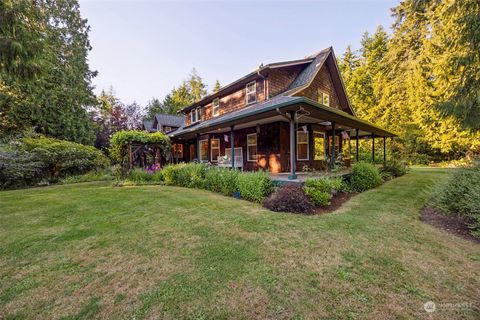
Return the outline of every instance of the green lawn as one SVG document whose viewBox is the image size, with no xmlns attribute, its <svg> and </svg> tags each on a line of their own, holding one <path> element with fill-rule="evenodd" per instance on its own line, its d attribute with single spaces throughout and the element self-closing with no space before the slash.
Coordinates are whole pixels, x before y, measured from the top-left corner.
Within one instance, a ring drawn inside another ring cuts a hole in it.
<svg viewBox="0 0 480 320">
<path fill-rule="evenodd" d="M 438 304 L 434 319 L 479 318 L 480 274 L 480 246 L 424 224 L 418 220 L 419 212 L 433 184 L 450 175 L 447 169 L 417 169 L 403 177 L 391 181 L 376 189 L 356 196 L 335 213 L 318 216 L 303 216 L 270 212 L 257 205 L 203 191 L 163 186 L 113 187 L 106 183 L 89 183 L 0 192 L 0 318 L 55 318 L 78 319 L 105 318 L 119 319 L 184 318 L 276 318 L 327 318 L 331 319 L 360 318 L 430 318 L 423 308 L 425 302 L 431 300 Z M 467 303 L 466 308 L 448 308 L 447 303 Z"/>
</svg>

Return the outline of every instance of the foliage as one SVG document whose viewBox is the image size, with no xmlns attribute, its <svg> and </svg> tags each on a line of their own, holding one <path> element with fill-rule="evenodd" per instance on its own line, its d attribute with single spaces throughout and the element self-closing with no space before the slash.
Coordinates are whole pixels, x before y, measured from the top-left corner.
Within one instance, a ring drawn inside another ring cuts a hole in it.
<svg viewBox="0 0 480 320">
<path fill-rule="evenodd" d="M 236 192 L 240 192 L 241 197 L 249 201 L 260 202 L 273 191 L 273 184 L 268 175 L 263 172 L 241 172 L 224 168 L 218 168 L 199 163 L 183 163 L 179 164 L 165 166 L 161 172 L 164 178 L 165 184 L 191 188 L 195 188 L 204 189 L 230 196 Z"/>
<path fill-rule="evenodd" d="M 310 201 L 302 187 L 296 184 L 285 184 L 278 189 L 278 191 L 269 196 L 263 203 L 264 207 L 270 210 L 278 212 L 308 213 L 312 213 L 314 209 L 313 205 Z"/>
<path fill-rule="evenodd" d="M 35 1 L 23 0 L 7 0 L 0 3 L 0 135 L 9 135 L 33 127 L 36 132 L 59 138 L 92 145 L 94 138 L 94 129 L 85 109 L 95 103 L 91 80 L 97 74 L 88 67 L 87 55 L 91 48 L 88 37 L 90 28 L 86 20 L 81 17 L 77 0 L 54 1 L 42 0 Z"/>
<path fill-rule="evenodd" d="M 218 79 L 215 82 L 214 86 L 212 90 L 213 93 L 215 93 L 219 91 L 221 89 L 221 85 Z"/>
<path fill-rule="evenodd" d="M 166 95 L 164 99 L 160 104 L 161 108 L 161 113 L 172 114 L 176 114 L 180 110 L 200 100 L 205 97 L 207 93 L 205 84 L 200 76 L 194 67 L 191 72 L 187 80 L 183 81 L 181 85 L 172 89 L 171 92 Z M 157 111 L 157 105 L 154 106 L 152 105 L 151 109 L 155 108 Z M 151 115 L 153 111 L 149 111 L 149 115 Z"/>
<path fill-rule="evenodd" d="M 390 173 L 393 177 L 399 177 L 405 175 L 407 172 L 407 167 L 404 161 L 399 160 L 395 159 L 391 159 L 384 163 L 380 171 L 383 172 L 381 173 L 386 172 Z"/>
<path fill-rule="evenodd" d="M 105 181 L 110 181 L 114 180 L 114 172 L 113 172 L 112 168 L 107 168 L 109 169 L 101 170 L 91 171 L 81 175 L 76 175 L 68 176 L 63 179 L 61 179 L 60 183 L 63 184 L 80 183 L 84 182 Z"/>
<path fill-rule="evenodd" d="M 135 169 L 131 171 L 127 177 L 127 182 L 132 182 L 136 184 L 160 184 L 163 182 L 164 178 L 162 170 L 153 172 L 151 171 L 140 168 L 135 168 Z"/>
<path fill-rule="evenodd" d="M 79 175 L 94 170 L 100 170 L 108 166 L 109 162 L 107 157 L 104 154 L 93 147 L 79 144 L 73 142 L 44 137 L 45 136 L 36 136 L 32 137 L 26 137 L 16 141 L 12 141 L 10 145 L 5 146 L 1 148 L 0 159 L 0 175 L 2 183 L 0 188 L 7 188 L 22 187 L 37 184 L 41 182 L 54 182 L 62 178 L 72 175 Z"/>
<path fill-rule="evenodd" d="M 243 172 L 239 174 L 237 179 L 238 183 L 238 189 L 242 198 L 251 201 L 261 203 L 265 197 L 269 196 L 273 191 L 274 186 L 268 174 L 264 172 L 260 171 L 258 172 Z"/>
<path fill-rule="evenodd" d="M 376 187 L 380 185 L 382 181 L 382 179 L 378 170 L 375 166 L 369 163 L 365 162 L 358 162 L 352 166 L 352 172 L 350 182 L 352 189 L 358 192 L 362 192 Z"/>
<path fill-rule="evenodd" d="M 239 190 L 237 184 L 238 175 L 240 174 L 238 170 L 233 170 L 226 168 L 219 168 L 213 167 L 206 171 L 205 178 L 205 189 L 215 192 L 220 193 L 227 196 L 231 196 Z"/>
<path fill-rule="evenodd" d="M 111 146 L 109 150 L 112 158 L 114 162 L 118 163 L 124 168 L 128 166 L 128 161 L 127 157 L 128 153 L 128 144 L 132 142 L 143 144 L 150 144 L 156 147 L 160 148 L 161 152 L 164 154 L 170 150 L 170 140 L 168 136 L 161 132 L 157 132 L 149 133 L 143 131 L 133 130 L 122 130 L 115 133 L 112 137 L 110 142 Z"/>
<path fill-rule="evenodd" d="M 314 204 L 320 206 L 328 206 L 333 195 L 340 191 L 346 191 L 346 187 L 341 177 L 336 178 L 308 178 L 305 182 L 303 187 L 305 192 L 309 197 Z"/>
<path fill-rule="evenodd" d="M 149 120 L 153 119 L 156 114 L 159 113 L 165 113 L 163 104 L 162 104 L 158 98 L 153 98 L 149 101 L 148 102 L 146 108 L 146 119 L 150 119 Z"/>
<path fill-rule="evenodd" d="M 434 202 L 434 206 L 447 214 L 469 217 L 472 222 L 470 226 L 474 235 L 480 238 L 480 162 L 478 161 L 471 166 L 458 169 L 446 183 L 440 186 L 435 195 Z"/>
<path fill-rule="evenodd" d="M 393 9 L 395 20 L 391 37 L 380 26 L 372 36 L 367 33 L 363 36 L 360 49 L 355 52 L 348 47 L 339 64 L 352 105 L 360 117 L 378 124 L 399 134 L 397 151 L 410 163 L 417 163 L 457 158 L 479 151 L 480 143 L 480 120 L 480 90 L 478 84 L 480 77 L 480 55 L 477 49 L 480 39 L 478 14 L 480 4 L 477 0 L 456 1 L 452 0 L 442 1 L 429 0 L 425 1 L 405 0 Z"/>
</svg>

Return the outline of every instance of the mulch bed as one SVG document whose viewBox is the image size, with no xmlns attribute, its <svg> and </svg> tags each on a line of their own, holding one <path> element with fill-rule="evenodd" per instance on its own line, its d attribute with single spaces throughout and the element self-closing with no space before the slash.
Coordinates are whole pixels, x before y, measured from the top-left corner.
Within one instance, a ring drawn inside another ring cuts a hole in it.
<svg viewBox="0 0 480 320">
<path fill-rule="evenodd" d="M 331 199 L 331 203 L 329 206 L 323 207 L 316 207 L 315 210 L 314 214 L 322 214 L 332 212 L 336 210 L 341 207 L 343 203 L 347 202 L 350 199 L 358 194 L 359 193 L 352 192 L 348 193 L 339 193 Z"/>
<path fill-rule="evenodd" d="M 450 233 L 461 237 L 468 240 L 472 241 L 476 243 L 480 243 L 480 239 L 475 237 L 470 234 L 470 230 L 468 227 L 469 219 L 464 217 L 458 217 L 448 216 L 441 213 L 434 209 L 429 207 L 424 207 L 426 208 L 422 209 L 420 220 L 441 229 L 443 229 Z"/>
</svg>

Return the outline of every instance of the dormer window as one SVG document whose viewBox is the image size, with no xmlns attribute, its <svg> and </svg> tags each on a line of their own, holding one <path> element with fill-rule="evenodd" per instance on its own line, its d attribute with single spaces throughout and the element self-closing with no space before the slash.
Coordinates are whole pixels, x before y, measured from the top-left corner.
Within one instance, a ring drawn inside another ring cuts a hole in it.
<svg viewBox="0 0 480 320">
<path fill-rule="evenodd" d="M 330 106 L 329 101 L 330 101 L 329 96 L 328 94 L 320 90 L 318 92 L 318 102 L 326 106 Z"/>
<path fill-rule="evenodd" d="M 191 122 L 192 124 L 201 120 L 201 107 L 197 107 L 196 109 L 192 109 L 191 114 L 190 112 Z"/>
<path fill-rule="evenodd" d="M 197 113 L 196 109 L 192 109 L 190 114 L 191 118 L 191 122 L 192 124 L 196 122 L 197 122 Z"/>
<path fill-rule="evenodd" d="M 256 102 L 256 85 L 255 81 L 251 82 L 246 85 L 246 104 L 250 104 Z"/>
<path fill-rule="evenodd" d="M 217 98 L 213 100 L 212 105 L 212 113 L 214 117 L 219 115 L 220 113 L 220 103 L 219 98 Z"/>
</svg>

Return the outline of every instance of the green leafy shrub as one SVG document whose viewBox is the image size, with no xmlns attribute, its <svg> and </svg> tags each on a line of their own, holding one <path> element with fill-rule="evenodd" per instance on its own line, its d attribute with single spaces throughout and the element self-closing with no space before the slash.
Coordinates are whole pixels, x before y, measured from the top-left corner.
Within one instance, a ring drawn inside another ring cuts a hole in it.
<svg viewBox="0 0 480 320">
<path fill-rule="evenodd" d="M 167 185 L 172 185 L 190 188 L 198 188 L 202 189 L 205 188 L 205 175 L 209 165 L 197 163 L 182 163 L 180 164 L 164 166 L 162 173 L 164 180 Z"/>
<path fill-rule="evenodd" d="M 266 198 L 262 205 L 267 209 L 278 212 L 309 213 L 313 213 L 314 207 L 305 193 L 302 187 L 296 184 L 287 184 L 280 187 L 277 192 L 274 193 L 267 198 Z"/>
<path fill-rule="evenodd" d="M 260 171 L 258 172 L 243 172 L 239 173 L 237 178 L 239 191 L 242 198 L 251 201 L 260 203 L 268 196 L 273 192 L 274 186 L 268 174 L 264 172 Z"/>
<path fill-rule="evenodd" d="M 239 173 L 239 170 L 234 170 L 223 168 L 217 168 L 213 167 L 206 171 L 205 180 L 205 189 L 215 192 L 220 193 L 224 195 L 231 196 L 238 191 L 238 185 L 237 181 Z"/>
<path fill-rule="evenodd" d="M 352 189 L 358 192 L 362 192 L 376 187 L 382 183 L 382 179 L 378 170 L 375 166 L 369 163 L 365 162 L 358 162 L 352 166 L 352 172 L 350 182 Z"/>
<path fill-rule="evenodd" d="M 330 205 L 330 201 L 333 195 L 334 195 L 338 192 L 346 192 L 348 189 L 348 187 L 341 177 L 335 178 L 310 178 L 305 181 L 304 186 L 304 191 L 310 198 L 313 203 L 318 206 L 326 206 Z"/>
<path fill-rule="evenodd" d="M 102 170 L 109 165 L 109 160 L 102 152 L 92 147 L 72 142 L 39 136 L 32 136 L 13 141 L 1 148 L 0 165 L 1 188 L 10 188 L 28 186 L 41 183 L 45 184 L 58 181 L 68 176 L 77 175 L 81 175 L 90 171 L 97 171 Z"/>
<path fill-rule="evenodd" d="M 394 159 L 392 159 L 383 164 L 381 171 L 382 173 L 384 172 L 388 173 L 393 177 L 399 177 L 405 175 L 407 172 L 407 167 L 406 163 L 400 160 Z"/>
<path fill-rule="evenodd" d="M 480 164 L 477 160 L 473 166 L 459 169 L 455 172 L 449 181 L 441 186 L 437 191 L 434 200 L 434 206 L 436 207 L 445 213 L 451 215 L 468 217 L 471 222 L 469 226 L 472 230 L 472 234 L 480 238 Z"/>
</svg>

